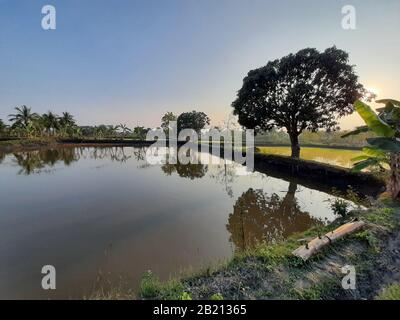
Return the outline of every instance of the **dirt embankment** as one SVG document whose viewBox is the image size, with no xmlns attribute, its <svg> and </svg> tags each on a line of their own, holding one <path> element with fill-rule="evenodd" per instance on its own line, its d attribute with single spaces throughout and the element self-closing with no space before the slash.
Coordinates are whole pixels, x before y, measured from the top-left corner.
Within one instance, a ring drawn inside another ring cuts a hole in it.
<svg viewBox="0 0 400 320">
<path fill-rule="evenodd" d="M 314 161 L 305 160 L 282 156 L 261 154 L 255 153 L 254 165 L 255 170 L 280 179 L 289 180 L 295 179 L 298 183 L 307 187 L 320 190 L 325 192 L 330 193 L 334 187 L 345 192 L 350 186 L 361 194 L 376 197 L 385 190 L 385 183 L 382 179 L 378 178 L 372 174 L 361 172 L 354 172 L 349 169 L 337 166 L 330 165 Z"/>
</svg>

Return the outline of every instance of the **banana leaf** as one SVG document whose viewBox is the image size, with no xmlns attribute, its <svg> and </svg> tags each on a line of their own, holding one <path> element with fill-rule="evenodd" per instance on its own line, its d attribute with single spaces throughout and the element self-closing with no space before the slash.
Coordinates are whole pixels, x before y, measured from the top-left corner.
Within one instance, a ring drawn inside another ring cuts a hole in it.
<svg viewBox="0 0 400 320">
<path fill-rule="evenodd" d="M 371 157 L 363 161 L 361 161 L 357 163 L 353 166 L 352 171 L 360 171 L 368 167 L 375 165 L 380 165 L 380 159 Z"/>
<path fill-rule="evenodd" d="M 399 101 L 392 99 L 382 99 L 374 101 L 377 103 L 382 103 L 384 104 L 391 103 L 399 107 L 400 107 L 400 101 Z"/>
<path fill-rule="evenodd" d="M 380 157 L 384 158 L 388 155 L 385 152 L 377 148 L 369 147 L 365 147 L 361 150 L 363 150 L 364 154 L 370 157 Z"/>
<path fill-rule="evenodd" d="M 354 130 L 344 134 L 344 135 L 341 136 L 341 138 L 345 138 L 353 135 L 357 135 L 361 133 L 371 131 L 371 129 L 367 126 L 362 126 L 358 127 Z"/>
<path fill-rule="evenodd" d="M 366 155 L 362 155 L 360 156 L 359 156 L 352 158 L 351 159 L 352 162 L 358 162 L 369 159 L 370 158 L 371 158 L 370 156 Z"/>
<path fill-rule="evenodd" d="M 354 106 L 356 110 L 363 119 L 369 128 L 377 134 L 377 135 L 387 137 L 392 137 L 395 135 L 395 131 L 387 124 L 379 118 L 375 112 L 371 109 L 371 107 L 364 103 L 358 100 L 359 101 L 356 101 Z"/>
<path fill-rule="evenodd" d="M 400 152 L 400 142 L 393 138 L 377 137 L 379 138 L 371 138 L 367 139 L 367 142 L 372 146 L 378 149 L 380 149 L 387 152 Z"/>
</svg>

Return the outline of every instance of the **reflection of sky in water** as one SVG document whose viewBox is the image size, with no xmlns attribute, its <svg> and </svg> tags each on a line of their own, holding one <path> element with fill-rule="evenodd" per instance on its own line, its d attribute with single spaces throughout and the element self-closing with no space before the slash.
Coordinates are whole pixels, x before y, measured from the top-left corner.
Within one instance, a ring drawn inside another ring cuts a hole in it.
<svg viewBox="0 0 400 320">
<path fill-rule="evenodd" d="M 321 220 L 333 218 L 327 199 L 332 198 L 327 194 L 257 172 L 249 173 L 243 166 L 214 157 L 219 165 L 206 165 L 209 154 L 199 154 L 203 164 L 185 165 L 149 165 L 145 160 L 145 149 L 126 148 L 71 148 L 5 155 L 0 165 L 0 232 L 2 239 L 0 246 L 0 298 L 25 297 L 81 297 L 90 291 L 100 270 L 115 284 L 121 275 L 136 285 L 143 271 L 150 269 L 164 279 L 184 268 L 199 266 L 231 257 L 234 250 L 244 249 L 263 241 L 274 242 L 295 232 L 303 231 Z M 44 264 L 55 264 L 59 281 L 56 292 L 44 292 L 38 289 L 38 275 Z"/>
</svg>

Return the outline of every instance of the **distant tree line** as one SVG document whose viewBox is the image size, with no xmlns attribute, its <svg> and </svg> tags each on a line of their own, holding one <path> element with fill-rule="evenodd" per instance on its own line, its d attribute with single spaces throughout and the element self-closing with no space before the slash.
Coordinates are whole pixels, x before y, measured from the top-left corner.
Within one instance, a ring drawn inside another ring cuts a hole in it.
<svg viewBox="0 0 400 320">
<path fill-rule="evenodd" d="M 40 138 L 45 137 L 68 138 L 94 138 L 99 139 L 110 138 L 120 138 L 145 140 L 147 133 L 152 129 L 142 126 L 137 126 L 132 129 L 125 124 L 113 125 L 102 124 L 94 126 L 78 126 L 73 115 L 68 112 L 63 112 L 61 116 L 50 111 L 41 115 L 32 111 L 28 106 L 15 107 L 15 112 L 8 116 L 10 124 L 9 126 L 0 118 L 0 138 Z M 198 132 L 211 122 L 209 118 L 204 112 L 191 111 L 183 113 L 176 117 L 172 112 L 168 112 L 161 118 L 161 128 L 168 131 L 169 125 L 171 121 L 177 121 L 178 127 L 178 131 L 189 128 L 193 129 Z"/>
<path fill-rule="evenodd" d="M 69 138 L 80 138 L 84 137 L 97 138 L 122 138 L 145 139 L 147 132 L 151 129 L 141 126 L 137 126 L 130 130 L 126 124 L 112 125 L 106 125 L 102 124 L 97 126 L 78 126 L 72 114 L 65 112 L 60 116 L 50 111 L 41 115 L 32 111 L 28 106 L 15 107 L 15 113 L 9 115 L 8 117 L 11 124 L 9 126 L 0 118 L 0 138 L 41 138 L 46 137 Z"/>
<path fill-rule="evenodd" d="M 40 115 L 31 111 L 31 108 L 24 105 L 23 106 L 15 108 L 15 113 L 8 115 L 11 125 L 6 125 L 0 118 L 0 137 L 16 137 L 20 138 L 25 137 L 30 138 L 34 137 L 57 136 L 64 137 L 78 135 L 79 133 L 79 127 L 77 127 L 74 117 L 68 112 L 63 112 L 61 116 L 59 116 L 50 111 L 44 114 Z"/>
</svg>

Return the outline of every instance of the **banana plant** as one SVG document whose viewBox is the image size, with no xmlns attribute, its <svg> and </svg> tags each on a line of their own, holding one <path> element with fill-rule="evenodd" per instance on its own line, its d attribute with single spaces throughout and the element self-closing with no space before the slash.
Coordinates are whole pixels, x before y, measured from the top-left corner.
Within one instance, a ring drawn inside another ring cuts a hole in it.
<svg viewBox="0 0 400 320">
<path fill-rule="evenodd" d="M 358 127 L 353 131 L 341 136 L 344 137 L 370 131 L 374 132 L 376 137 L 367 139 L 368 146 L 363 148 L 363 155 L 352 159 L 354 162 L 353 170 L 359 171 L 372 166 L 378 167 L 382 170 L 386 170 L 385 165 L 390 168 L 390 176 L 388 182 L 387 189 L 391 194 L 393 198 L 398 198 L 400 193 L 400 105 L 400 101 L 389 99 L 375 101 L 386 105 L 382 108 L 377 109 L 378 114 L 374 112 L 370 106 L 361 101 L 356 101 L 354 105 L 355 109 L 365 122 L 365 126 Z"/>
</svg>

